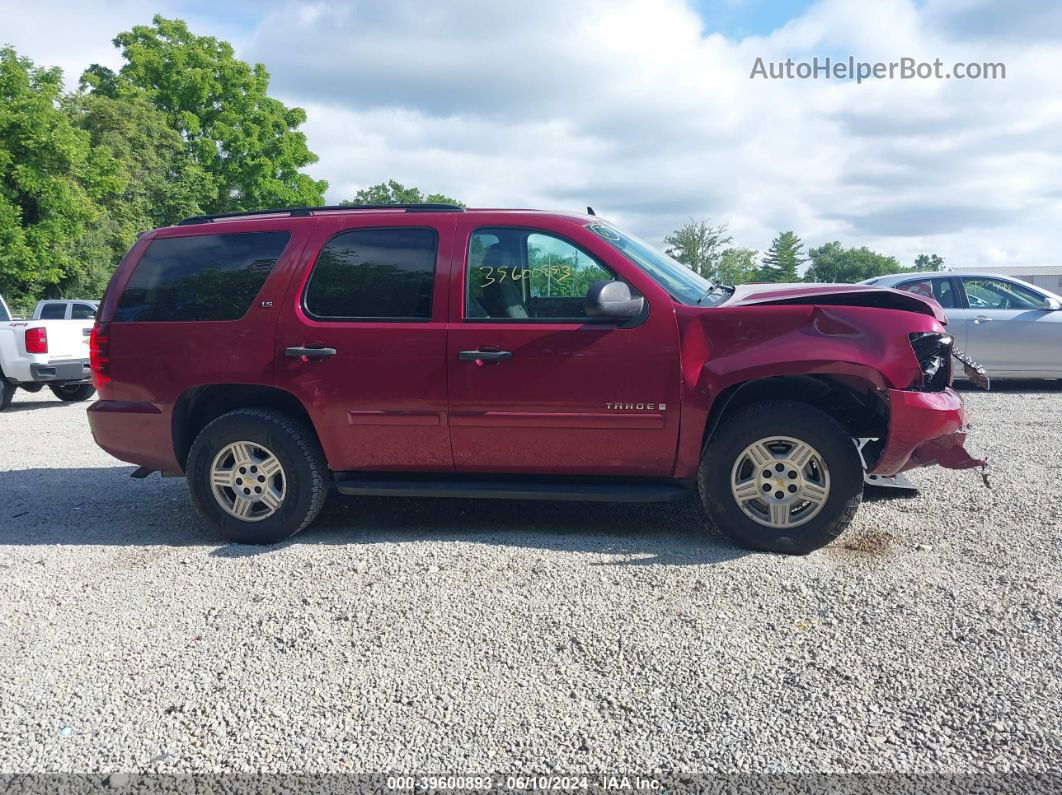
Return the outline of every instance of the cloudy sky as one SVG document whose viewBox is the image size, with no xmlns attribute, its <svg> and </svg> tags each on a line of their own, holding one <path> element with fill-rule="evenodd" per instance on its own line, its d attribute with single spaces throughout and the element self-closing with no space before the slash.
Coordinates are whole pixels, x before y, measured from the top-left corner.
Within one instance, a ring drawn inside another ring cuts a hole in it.
<svg viewBox="0 0 1062 795">
<path fill-rule="evenodd" d="M 41 64 L 62 66 L 71 85 L 92 61 L 120 67 L 112 36 L 159 13 L 184 18 L 196 32 L 230 39 L 242 58 L 268 66 L 274 96 L 307 109 L 309 146 L 321 157 L 311 172 L 330 183 L 328 199 L 337 201 L 387 177 L 458 197 L 470 205 L 582 210 L 588 203 L 604 216 L 656 242 L 690 215 L 728 224 L 738 244 L 762 250 L 779 230 L 794 229 L 811 247 L 833 239 L 882 250 L 908 263 L 920 252 L 938 252 L 951 264 L 1061 264 L 1062 220 L 1062 5 L 1052 0 L 821 0 L 817 2 L 750 0 L 333 0 L 326 2 L 112 0 L 108 3 L 0 0 L 0 39 Z M 861 61 L 932 60 L 1006 64 L 1004 80 L 750 80 L 754 62 L 849 57 Z"/>
</svg>

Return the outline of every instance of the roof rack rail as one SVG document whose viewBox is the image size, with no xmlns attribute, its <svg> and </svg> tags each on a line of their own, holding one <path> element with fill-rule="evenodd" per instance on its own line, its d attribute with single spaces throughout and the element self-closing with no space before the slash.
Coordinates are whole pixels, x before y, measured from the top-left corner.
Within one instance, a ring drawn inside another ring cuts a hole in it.
<svg viewBox="0 0 1062 795">
<path fill-rule="evenodd" d="M 465 208 L 459 205 L 446 203 L 397 203 L 395 204 L 334 205 L 307 207 L 296 207 L 239 211 L 191 216 L 180 221 L 176 225 L 186 225 L 208 223 L 221 219 L 267 215 L 287 215 L 291 217 L 307 217 L 321 211 L 347 211 L 384 209 L 420 212 L 464 212 Z"/>
</svg>

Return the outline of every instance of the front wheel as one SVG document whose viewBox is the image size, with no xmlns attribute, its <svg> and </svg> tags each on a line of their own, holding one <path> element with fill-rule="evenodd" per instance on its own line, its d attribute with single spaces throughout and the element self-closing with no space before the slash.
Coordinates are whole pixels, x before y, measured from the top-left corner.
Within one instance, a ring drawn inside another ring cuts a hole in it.
<svg viewBox="0 0 1062 795">
<path fill-rule="evenodd" d="M 721 531 L 739 543 L 753 549 L 804 555 L 833 541 L 848 527 L 862 498 L 863 468 L 851 436 L 830 416 L 810 405 L 785 400 L 752 404 L 724 423 L 706 447 L 698 475 L 699 490 L 706 511 Z"/>
<path fill-rule="evenodd" d="M 84 401 L 92 397 L 95 393 L 95 387 L 90 383 L 72 383 L 68 384 L 55 384 L 49 385 L 49 388 L 58 399 L 64 402 L 79 402 Z"/>
<path fill-rule="evenodd" d="M 293 535 L 309 525 L 321 510 L 327 493 L 328 472 L 324 457 L 313 431 L 303 423 L 285 414 L 272 410 L 248 408 L 235 410 L 213 420 L 197 436 L 190 450 L 186 470 L 190 492 L 200 514 L 226 538 L 240 543 L 257 544 L 275 543 Z"/>
</svg>

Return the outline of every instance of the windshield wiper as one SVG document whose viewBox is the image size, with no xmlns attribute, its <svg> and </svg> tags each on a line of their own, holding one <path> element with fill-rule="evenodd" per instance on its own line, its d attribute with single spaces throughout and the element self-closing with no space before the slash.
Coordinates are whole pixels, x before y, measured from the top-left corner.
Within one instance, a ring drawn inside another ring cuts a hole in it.
<svg viewBox="0 0 1062 795">
<path fill-rule="evenodd" d="M 724 293 L 728 296 L 734 292 L 736 288 L 732 285 L 720 284 L 714 284 L 697 300 L 696 304 L 699 305 L 711 295 L 719 293 Z"/>
</svg>

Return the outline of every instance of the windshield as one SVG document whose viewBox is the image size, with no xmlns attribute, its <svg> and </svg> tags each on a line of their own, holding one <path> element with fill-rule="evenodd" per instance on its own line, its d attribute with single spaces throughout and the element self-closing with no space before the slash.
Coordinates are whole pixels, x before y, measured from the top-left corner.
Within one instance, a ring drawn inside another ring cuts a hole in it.
<svg viewBox="0 0 1062 795">
<path fill-rule="evenodd" d="M 714 286 L 712 282 L 637 237 L 621 232 L 612 227 L 602 223 L 597 222 L 587 225 L 590 230 L 605 240 L 637 265 L 676 300 L 683 304 L 714 303 L 717 299 L 708 300 L 704 297 Z"/>
</svg>

